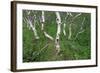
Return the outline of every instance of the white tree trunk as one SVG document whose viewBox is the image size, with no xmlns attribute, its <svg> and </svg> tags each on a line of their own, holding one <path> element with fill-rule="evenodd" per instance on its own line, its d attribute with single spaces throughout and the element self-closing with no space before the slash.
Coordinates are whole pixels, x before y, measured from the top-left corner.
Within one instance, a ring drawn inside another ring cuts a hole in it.
<svg viewBox="0 0 100 73">
<path fill-rule="evenodd" d="M 63 33 L 65 37 L 66 35 L 66 29 L 65 31 L 66 27 L 66 22 L 69 15 L 72 16 L 74 16 L 70 13 L 68 12 L 67 11 L 66 16 L 64 19 L 63 28 Z"/>
<path fill-rule="evenodd" d="M 28 24 L 30 25 L 28 26 L 30 30 L 30 27 L 34 33 L 35 39 L 39 39 L 39 37 L 37 33 L 37 31 L 35 27 L 35 20 L 33 16 L 32 18 L 34 19 L 30 19 L 29 17 L 27 18 L 25 18 Z M 31 12 L 29 11 L 27 11 L 27 15 L 29 16 Z M 34 26 L 32 22 L 32 21 L 34 21 Z"/>
<path fill-rule="evenodd" d="M 41 25 L 41 29 L 43 32 L 45 36 L 46 37 L 53 41 L 55 39 L 47 33 L 44 29 L 45 17 L 44 11 L 42 11 L 42 15 L 41 18 L 42 16 Z"/>
<path fill-rule="evenodd" d="M 63 31 L 65 37 L 66 35 L 66 30 L 65 32 L 66 24 L 64 22 L 63 27 Z"/>
<path fill-rule="evenodd" d="M 55 41 L 56 49 L 59 54 L 60 51 L 60 42 L 59 42 L 61 30 L 61 20 L 60 13 L 58 12 L 56 12 L 56 17 L 57 29 L 56 37 Z"/>
<path fill-rule="evenodd" d="M 69 34 L 68 38 L 70 41 L 72 34 L 72 27 L 71 29 L 72 25 L 73 24 L 69 24 Z"/>
<path fill-rule="evenodd" d="M 42 23 L 41 30 L 44 30 L 44 24 L 45 20 L 44 11 L 42 11 Z"/>
<path fill-rule="evenodd" d="M 35 25 L 34 27 L 31 21 L 32 20 L 28 20 L 29 24 L 32 29 L 34 33 L 35 39 L 39 39 L 39 37 L 37 33 L 37 31 L 35 27 Z"/>
</svg>

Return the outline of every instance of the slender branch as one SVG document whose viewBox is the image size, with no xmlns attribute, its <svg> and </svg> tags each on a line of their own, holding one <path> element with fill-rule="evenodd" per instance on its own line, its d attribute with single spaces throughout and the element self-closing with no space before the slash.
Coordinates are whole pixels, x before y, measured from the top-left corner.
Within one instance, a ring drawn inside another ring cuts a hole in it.
<svg viewBox="0 0 100 73">
<path fill-rule="evenodd" d="M 44 31 L 44 35 L 48 38 L 53 41 L 55 39 L 53 37 L 48 34 Z"/>
<path fill-rule="evenodd" d="M 76 15 L 72 18 L 71 22 L 68 23 L 70 23 L 69 26 L 69 32 L 68 39 L 71 39 L 72 33 L 72 24 L 75 19 L 81 15 L 81 13 L 80 13 Z"/>
<path fill-rule="evenodd" d="M 63 27 L 63 31 L 65 37 L 66 35 L 66 31 L 65 30 L 66 24 L 64 22 Z"/>
<path fill-rule="evenodd" d="M 71 29 L 72 25 L 73 24 L 69 24 L 69 34 L 68 39 L 71 39 L 72 34 L 72 30 L 71 32 L 72 28 Z"/>
<path fill-rule="evenodd" d="M 76 34 L 75 39 L 77 38 L 79 34 L 84 32 L 86 30 L 83 30 L 83 26 L 85 21 L 85 17 L 84 17 L 80 28 L 79 32 Z"/>
<path fill-rule="evenodd" d="M 30 31 L 31 28 L 29 24 L 28 20 L 25 16 L 24 20 L 27 25 L 27 26 L 29 29 Z"/>
<path fill-rule="evenodd" d="M 83 28 L 84 23 L 85 21 L 85 17 L 84 17 L 82 22 L 80 30 L 84 29 Z"/>
<path fill-rule="evenodd" d="M 67 12 L 67 15 L 73 16 L 71 12 Z"/>
<path fill-rule="evenodd" d="M 80 16 L 82 13 L 78 13 L 80 14 L 75 15 L 75 17 L 73 17 L 73 20 Z"/>
<path fill-rule="evenodd" d="M 76 15 L 71 19 L 72 20 L 67 23 L 68 24 L 74 23 L 73 22 L 74 20 L 79 17 L 82 13 L 80 13 Z"/>
<path fill-rule="evenodd" d="M 49 44 L 46 44 L 45 46 L 41 48 L 38 52 L 33 52 L 33 55 L 35 59 L 38 55 L 40 55 L 43 50 L 44 52 L 44 48 L 45 50 L 47 46 L 48 47 Z"/>
</svg>

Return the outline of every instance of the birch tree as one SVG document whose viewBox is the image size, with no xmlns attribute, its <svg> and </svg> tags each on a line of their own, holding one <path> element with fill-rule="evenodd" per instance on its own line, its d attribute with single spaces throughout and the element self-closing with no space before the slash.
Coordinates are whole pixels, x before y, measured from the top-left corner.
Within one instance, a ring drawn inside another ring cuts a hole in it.
<svg viewBox="0 0 100 73">
<path fill-rule="evenodd" d="M 82 14 L 80 13 L 76 14 L 73 18 L 73 16 L 70 12 L 68 15 L 70 15 L 72 18 L 70 22 L 68 23 L 69 25 L 69 32 L 68 39 L 70 40 L 72 36 L 72 25 L 75 20 L 76 19 Z"/>
<path fill-rule="evenodd" d="M 41 19 L 42 17 L 41 24 L 41 30 L 45 30 L 44 29 L 45 18 L 44 11 L 42 11 L 42 14 Z"/>
<path fill-rule="evenodd" d="M 80 28 L 75 37 L 75 40 L 77 38 L 79 34 L 83 33 L 85 30 L 83 28 L 85 20 L 85 17 L 84 17 Z"/>
<path fill-rule="evenodd" d="M 41 29 L 43 32 L 45 36 L 46 37 L 51 40 L 53 41 L 55 39 L 47 33 L 44 29 L 45 20 L 45 16 L 44 11 L 42 11 L 42 15 L 41 18 L 42 16 L 41 25 Z"/>
<path fill-rule="evenodd" d="M 62 21 L 63 25 L 63 33 L 65 37 L 66 35 L 66 22 L 68 18 L 69 14 L 68 12 L 67 12 L 63 22 Z M 71 14 L 70 14 L 71 16 L 73 15 Z"/>
<path fill-rule="evenodd" d="M 77 39 L 75 38 L 79 38 L 81 34 L 81 33 L 85 32 L 84 26 L 85 26 L 86 19 L 87 18 L 82 16 L 83 13 L 79 13 L 65 12 L 60 12 L 56 11 L 55 13 L 55 11 L 50 13 L 49 11 L 35 11 L 27 10 L 26 13 L 27 14 L 24 18 L 23 20 L 26 25 L 27 23 L 27 26 L 25 28 L 27 27 L 29 30 L 29 31 L 31 30 L 33 35 L 35 36 L 32 38 L 38 39 L 39 42 L 38 42 L 37 43 L 34 41 L 36 47 L 35 48 L 37 48 L 38 45 L 37 44 L 39 43 L 39 47 L 40 52 L 39 50 L 37 54 L 36 51 L 37 53 L 36 49 L 35 50 L 35 52 L 33 50 L 34 55 L 38 56 L 41 55 L 42 51 L 44 51 L 46 48 L 46 50 L 50 48 L 50 50 L 53 49 L 54 55 L 57 56 L 58 56 L 62 55 L 62 51 L 66 51 L 64 50 L 72 48 L 71 49 L 74 47 L 75 49 L 78 47 L 75 47 Z M 71 54 L 69 54 L 66 56 L 66 55 L 63 56 L 67 57 L 69 55 Z M 49 42 L 47 43 L 47 41 L 51 41 Z M 79 21 L 81 22 L 76 22 Z M 53 26 L 55 27 L 50 27 Z M 75 43 L 74 45 L 72 44 Z M 80 18 L 81 16 L 81 20 Z M 46 43 L 44 43 L 45 41 Z M 34 58 L 36 58 L 35 56 Z M 53 57 L 55 58 L 57 57 Z M 47 12 L 49 13 L 46 13 Z"/>
<path fill-rule="evenodd" d="M 35 39 L 39 39 L 39 37 L 37 33 L 37 31 L 35 25 L 36 27 L 35 19 L 36 21 L 36 16 L 34 15 L 35 16 L 30 16 L 30 13 L 32 12 L 28 11 L 26 12 L 28 16 L 27 15 L 27 19 L 26 17 L 25 19 L 30 30 L 30 28 L 31 28 L 34 34 L 35 38 Z"/>
<path fill-rule="evenodd" d="M 56 35 L 55 44 L 57 46 L 55 46 L 58 53 L 60 52 L 60 39 L 61 27 L 61 20 L 60 13 L 58 12 L 56 12 L 56 19 L 57 27 L 57 31 Z"/>
</svg>

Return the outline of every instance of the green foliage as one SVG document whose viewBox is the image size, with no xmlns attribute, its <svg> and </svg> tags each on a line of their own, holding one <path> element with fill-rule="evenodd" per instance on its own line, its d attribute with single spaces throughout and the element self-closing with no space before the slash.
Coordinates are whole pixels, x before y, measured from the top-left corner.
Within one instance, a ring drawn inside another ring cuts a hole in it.
<svg viewBox="0 0 100 73">
<path fill-rule="evenodd" d="M 41 15 L 41 11 L 33 11 L 33 13 L 31 13 L 31 16 L 35 16 L 33 15 L 35 14 L 37 18 L 36 19 L 37 23 L 36 21 L 36 26 L 37 32 L 40 38 L 41 39 L 35 39 L 34 34 L 31 29 L 28 28 L 26 23 L 23 20 L 23 62 L 33 62 L 37 61 L 35 62 L 42 61 L 50 61 L 71 60 L 75 60 L 90 59 L 91 57 L 91 37 L 90 39 L 91 32 L 90 34 L 91 30 L 90 26 L 91 19 L 90 21 L 91 17 L 89 13 L 83 13 L 72 22 L 73 17 L 79 13 L 72 13 L 73 16 L 68 16 L 66 20 L 63 19 L 67 16 L 66 12 L 60 12 L 61 17 L 62 21 L 62 23 L 61 27 L 63 30 L 63 22 L 67 23 L 66 24 L 66 28 L 65 30 L 67 35 L 65 37 L 62 31 L 61 29 L 60 39 L 60 48 L 61 50 L 59 54 L 56 54 L 55 43 L 55 42 L 50 40 L 44 36 L 43 31 L 41 31 L 41 20 L 40 22 Z M 44 29 L 45 27 L 45 31 L 54 38 L 56 37 L 57 28 L 56 17 L 55 12 L 45 11 L 45 20 L 46 18 Z M 84 17 L 87 19 L 85 20 L 83 28 L 85 31 L 79 34 L 78 35 L 76 39 L 75 38 L 76 35 L 80 30 L 81 25 Z M 70 40 L 68 38 L 69 32 L 68 28 L 69 30 L 69 24 L 72 23 L 72 36 Z M 28 15 L 24 12 L 28 10 L 23 10 L 23 19 L 28 16 Z"/>
</svg>

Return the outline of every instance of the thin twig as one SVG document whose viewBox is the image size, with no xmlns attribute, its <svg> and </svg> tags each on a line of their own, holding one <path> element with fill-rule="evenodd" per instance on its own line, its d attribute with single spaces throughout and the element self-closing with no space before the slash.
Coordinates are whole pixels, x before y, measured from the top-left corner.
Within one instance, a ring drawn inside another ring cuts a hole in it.
<svg viewBox="0 0 100 73">
<path fill-rule="evenodd" d="M 37 52 L 33 52 L 34 58 L 41 54 L 42 51 L 47 47 L 48 47 L 49 43 L 47 44 L 43 47 L 41 48 L 42 49 Z"/>
<path fill-rule="evenodd" d="M 74 39 L 76 39 L 80 33 L 82 33 L 86 30 L 83 30 L 83 26 L 85 21 L 85 17 L 84 16 L 82 23 L 79 31 L 76 35 Z"/>
</svg>

